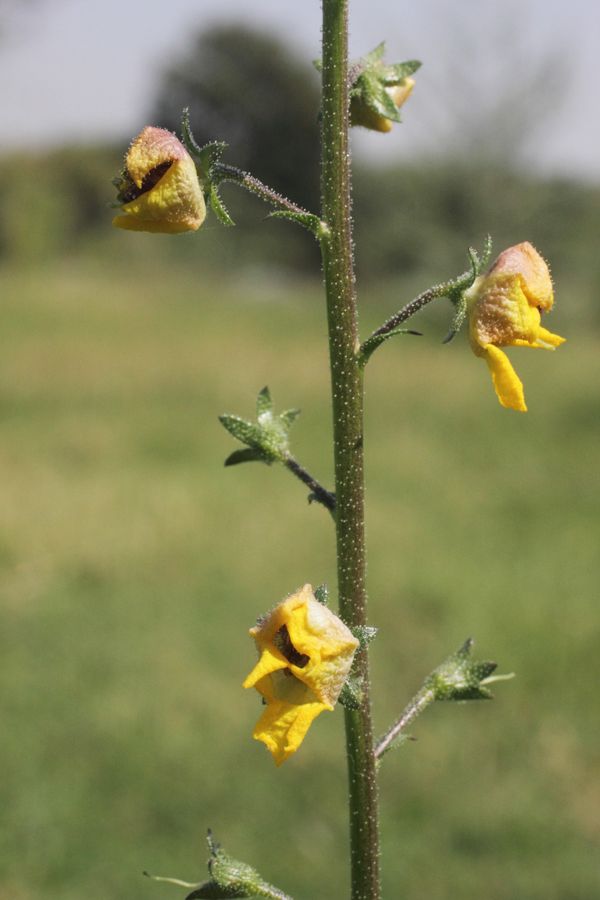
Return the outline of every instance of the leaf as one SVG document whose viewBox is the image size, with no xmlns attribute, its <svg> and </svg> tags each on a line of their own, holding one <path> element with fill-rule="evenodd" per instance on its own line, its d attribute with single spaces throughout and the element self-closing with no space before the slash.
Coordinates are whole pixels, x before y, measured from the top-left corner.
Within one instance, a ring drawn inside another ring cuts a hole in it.
<svg viewBox="0 0 600 900">
<path fill-rule="evenodd" d="M 208 174 L 213 165 L 218 162 L 228 145 L 227 143 L 218 141 L 211 142 L 203 146 L 200 151 L 200 157 L 203 167 Z"/>
<path fill-rule="evenodd" d="M 413 742 L 417 739 L 411 735 L 406 734 L 402 732 L 394 738 L 389 745 L 381 754 L 378 759 L 378 763 L 382 759 L 384 755 L 392 749 L 398 748 L 408 742 Z"/>
<path fill-rule="evenodd" d="M 190 154 L 201 157 L 202 151 L 194 139 L 189 122 L 189 108 L 187 107 L 183 109 L 182 118 L 182 142 Z"/>
<path fill-rule="evenodd" d="M 321 231 L 322 223 L 319 217 L 310 213 L 297 213 L 285 210 L 279 210 L 270 213 L 264 220 L 276 217 L 287 219 L 296 223 L 307 229 L 317 237 Z"/>
<path fill-rule="evenodd" d="M 234 226 L 235 222 L 231 218 L 224 207 L 213 183 L 211 181 L 209 195 L 211 208 L 223 225 L 228 226 Z"/>
<path fill-rule="evenodd" d="M 467 315 L 467 304 L 463 294 L 461 293 L 458 300 L 455 304 L 455 315 L 450 329 L 442 343 L 444 344 L 449 343 L 460 329 Z"/>
<path fill-rule="evenodd" d="M 219 416 L 219 420 L 231 435 L 242 442 L 250 445 L 254 447 L 260 447 L 262 435 L 261 429 L 257 425 L 253 425 L 238 417 L 224 414 Z"/>
<path fill-rule="evenodd" d="M 359 359 L 359 364 L 363 370 L 371 356 L 378 347 L 384 342 L 395 335 L 408 334 L 415 336 L 422 336 L 421 333 L 410 329 L 398 328 L 384 334 L 373 335 L 364 342 L 361 347 Z"/>
<path fill-rule="evenodd" d="M 387 66 L 384 78 L 384 83 L 390 87 L 399 83 L 416 72 L 421 67 L 422 63 L 416 60 L 411 60 L 405 62 Z"/>
<path fill-rule="evenodd" d="M 347 709 L 357 710 L 361 708 L 362 696 L 361 687 L 362 677 L 349 676 L 344 685 L 338 699 L 339 703 Z"/>
<path fill-rule="evenodd" d="M 314 591 L 314 595 L 318 602 L 327 607 L 328 605 L 328 587 L 327 583 L 323 583 L 317 587 Z"/>
<path fill-rule="evenodd" d="M 367 66 L 376 64 L 380 62 L 383 57 L 385 53 L 386 46 L 386 42 L 384 41 L 378 45 L 364 57 L 363 56 L 362 62 Z"/>
<path fill-rule="evenodd" d="M 474 639 L 470 638 L 452 656 L 429 675 L 425 682 L 425 689 L 432 692 L 436 700 L 447 701 L 459 701 L 489 699 L 493 699 L 493 695 L 484 684 L 498 665 L 492 661 L 474 661 L 469 658 Z"/>
<path fill-rule="evenodd" d="M 257 398 L 256 407 L 257 420 L 266 413 L 272 413 L 274 408 L 273 402 L 269 388 L 266 385 L 260 392 Z"/>
<path fill-rule="evenodd" d="M 227 458 L 224 464 L 226 467 L 253 461 L 268 461 L 263 453 L 258 449 L 248 447 L 233 451 Z"/>
<path fill-rule="evenodd" d="M 358 626 L 350 629 L 352 633 L 359 641 L 361 649 L 366 648 L 376 636 L 379 629 L 377 628 L 366 626 Z"/>
<path fill-rule="evenodd" d="M 288 430 L 300 414 L 302 410 L 298 409 L 292 409 L 282 412 L 279 416 L 279 418 L 287 430 Z"/>
</svg>

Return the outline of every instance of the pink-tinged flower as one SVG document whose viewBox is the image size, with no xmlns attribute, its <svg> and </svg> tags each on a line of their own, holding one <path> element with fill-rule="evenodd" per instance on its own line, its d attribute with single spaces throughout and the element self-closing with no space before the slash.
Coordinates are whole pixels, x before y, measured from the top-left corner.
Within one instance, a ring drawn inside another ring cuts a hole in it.
<svg viewBox="0 0 600 900">
<path fill-rule="evenodd" d="M 324 710 L 332 710 L 349 673 L 358 641 L 344 623 L 330 610 L 315 599 L 309 584 L 280 603 L 249 633 L 255 640 L 260 656 L 259 661 L 244 683 L 244 688 L 255 687 L 265 700 L 267 705 L 254 730 L 253 737 L 264 742 L 272 754 L 277 767 L 298 749 L 312 722 Z"/>
<path fill-rule="evenodd" d="M 120 211 L 126 215 L 116 216 L 112 222 L 115 227 L 130 230 L 172 234 L 198 230 L 206 215 L 205 203 L 193 160 L 181 142 L 168 130 L 148 126 L 134 141 L 126 157 L 126 171 L 120 186 L 120 197 L 126 201 Z"/>
<path fill-rule="evenodd" d="M 487 275 L 478 277 L 465 295 L 469 319 L 469 342 L 474 353 L 485 359 L 491 373 L 495 389 L 502 406 L 521 411 L 526 411 L 522 384 L 501 347 L 516 346 L 553 350 L 564 342 L 564 338 L 554 335 L 541 326 L 541 313 L 549 311 L 553 304 L 553 287 L 547 264 L 530 243 L 525 242 L 506 250 L 500 255 Z"/>
</svg>

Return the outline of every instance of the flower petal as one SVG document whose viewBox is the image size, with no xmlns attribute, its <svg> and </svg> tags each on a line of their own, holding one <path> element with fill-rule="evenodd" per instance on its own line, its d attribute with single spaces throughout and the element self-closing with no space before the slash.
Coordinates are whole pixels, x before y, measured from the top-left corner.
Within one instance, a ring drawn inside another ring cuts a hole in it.
<svg viewBox="0 0 600 900">
<path fill-rule="evenodd" d="M 114 217 L 113 226 L 128 230 L 176 234 L 198 229 L 206 216 L 205 202 L 200 188 L 193 159 L 189 158 L 174 162 L 153 188 L 121 208 L 126 215 Z"/>
<path fill-rule="evenodd" d="M 191 158 L 183 145 L 173 133 L 165 129 L 147 126 L 135 140 L 127 153 L 126 163 L 129 173 L 137 186 L 141 188 L 145 177 L 153 169 L 164 163 L 177 161 Z"/>
<path fill-rule="evenodd" d="M 243 683 L 243 687 L 246 688 L 257 686 L 257 682 L 265 676 L 278 670 L 286 668 L 290 665 L 288 661 L 280 652 L 277 648 L 271 645 L 267 645 L 262 650 L 260 659 L 258 663 Z"/>
<path fill-rule="evenodd" d="M 278 767 L 297 750 L 304 738 L 313 720 L 325 709 L 329 708 L 326 704 L 319 702 L 310 702 L 300 705 L 292 704 L 274 700 L 263 713 L 253 731 L 253 737 L 264 742 L 272 754 L 275 762 Z"/>
<path fill-rule="evenodd" d="M 492 375 L 494 387 L 501 404 L 507 408 L 512 408 L 519 411 L 526 411 L 527 409 L 524 399 L 523 386 L 506 355 L 503 351 L 489 343 L 484 349 L 484 357 Z"/>
</svg>

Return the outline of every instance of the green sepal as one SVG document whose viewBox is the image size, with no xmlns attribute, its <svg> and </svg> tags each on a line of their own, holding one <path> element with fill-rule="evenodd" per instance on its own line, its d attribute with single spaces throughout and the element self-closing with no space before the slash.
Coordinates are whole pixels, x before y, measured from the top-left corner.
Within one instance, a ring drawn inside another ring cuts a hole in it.
<svg viewBox="0 0 600 900">
<path fill-rule="evenodd" d="M 359 642 L 361 650 L 365 648 L 373 641 L 377 634 L 379 629 L 374 627 L 364 626 L 357 626 L 355 627 L 351 627 L 350 630 L 354 636 Z"/>
<path fill-rule="evenodd" d="M 401 63 L 386 65 L 382 60 L 385 53 L 385 41 L 351 67 L 351 75 L 352 81 L 348 95 L 370 108 L 377 114 L 397 123 L 402 121 L 400 111 L 388 93 L 387 88 L 399 85 L 419 68 L 421 63 L 415 60 L 411 60 Z"/>
<path fill-rule="evenodd" d="M 362 681 L 362 677 L 358 676 L 348 676 L 346 681 L 338 698 L 338 702 L 347 709 L 356 710 L 361 709 L 362 697 L 362 692 L 361 687 Z"/>
<path fill-rule="evenodd" d="M 416 60 L 410 60 L 405 62 L 391 65 L 384 67 L 386 71 L 381 77 L 384 83 L 389 86 L 394 86 L 413 74 L 422 66 L 421 62 Z"/>
<path fill-rule="evenodd" d="M 250 447 L 246 447 L 232 452 L 225 461 L 224 466 L 228 467 L 246 462 L 257 461 L 267 461 L 261 451 Z"/>
<path fill-rule="evenodd" d="M 218 162 L 228 145 L 228 143 L 216 141 L 207 144 L 200 149 L 200 159 L 203 167 L 209 174 L 213 165 Z"/>
<path fill-rule="evenodd" d="M 462 292 L 460 298 L 454 303 L 455 309 L 455 313 L 451 327 L 448 333 L 442 342 L 444 344 L 449 343 L 459 331 L 467 315 L 467 303 Z"/>
<path fill-rule="evenodd" d="M 328 583 L 323 583 L 316 588 L 313 592 L 316 600 L 320 603 L 326 607 L 328 606 Z"/>
<path fill-rule="evenodd" d="M 318 238 L 322 224 L 319 217 L 310 213 L 296 213 L 291 211 L 279 210 L 271 213 L 265 217 L 265 220 L 275 217 L 287 219 L 296 223 L 307 229 Z"/>
<path fill-rule="evenodd" d="M 226 226 L 234 226 L 235 222 L 231 218 L 224 207 L 213 182 L 210 183 L 209 196 L 210 204 L 213 211 L 221 223 Z"/>
<path fill-rule="evenodd" d="M 219 180 L 212 168 L 219 160 L 228 145 L 223 142 L 211 142 L 202 147 L 198 145 L 193 136 L 189 122 L 189 108 L 184 108 L 182 119 L 182 141 L 188 152 L 199 160 L 199 179 L 205 199 L 209 201 L 213 211 L 221 223 L 226 226 L 231 226 L 235 224 L 224 207 L 217 191 Z"/>
<path fill-rule="evenodd" d="M 285 463 L 289 456 L 289 429 L 301 411 L 297 409 L 286 410 L 278 415 L 274 413 L 273 402 L 268 387 L 264 387 L 257 397 L 257 423 L 250 423 L 236 416 L 226 415 L 219 416 L 219 420 L 232 436 L 243 443 L 252 451 L 252 455 L 239 451 L 229 456 L 225 465 L 232 465 L 242 462 L 260 460 L 268 463 L 277 462 Z"/>
<path fill-rule="evenodd" d="M 463 324 L 467 314 L 467 302 L 464 294 L 472 287 L 487 265 L 491 254 L 492 240 L 488 233 L 485 238 L 484 254 L 481 259 L 472 247 L 468 248 L 470 268 L 455 279 L 432 287 L 420 295 L 371 335 L 360 347 L 358 353 L 359 364 L 363 369 L 374 351 L 388 338 L 398 334 L 408 333 L 418 335 L 419 332 L 393 327 L 389 332 L 377 333 L 387 326 L 405 321 L 434 299 L 447 298 L 455 308 L 455 313 L 450 330 L 442 343 L 450 342 Z"/>
<path fill-rule="evenodd" d="M 189 154 L 201 158 L 202 150 L 196 142 L 193 136 L 189 122 L 189 108 L 187 107 L 182 110 L 182 141 Z"/>
<path fill-rule="evenodd" d="M 274 405 L 269 387 L 265 386 L 259 393 L 256 403 L 256 411 L 257 419 L 260 419 L 261 415 L 273 413 Z"/>
<path fill-rule="evenodd" d="M 401 334 L 409 334 L 415 336 L 422 336 L 422 334 L 414 330 L 403 328 L 397 328 L 385 334 L 373 335 L 369 338 L 361 345 L 359 353 L 359 366 L 364 369 L 371 356 L 378 347 L 387 340 L 392 337 Z"/>
<path fill-rule="evenodd" d="M 424 683 L 424 690 L 432 692 L 435 700 L 450 701 L 460 701 L 486 699 L 493 699 L 493 695 L 485 685 L 492 673 L 497 667 L 496 663 L 489 661 L 474 661 L 470 659 L 470 655 L 474 640 L 470 638 L 452 656 L 430 674 Z"/>
<path fill-rule="evenodd" d="M 289 428 L 299 416 L 302 410 L 295 408 L 282 412 L 279 416 L 280 420 Z"/>
<path fill-rule="evenodd" d="M 471 272 L 467 273 L 450 286 L 446 296 L 453 304 L 455 308 L 455 314 L 450 329 L 442 343 L 447 344 L 453 339 L 463 325 L 468 311 L 468 307 L 464 292 L 472 287 L 475 281 L 481 274 L 488 264 L 491 255 L 492 243 L 491 235 L 487 234 L 485 238 L 484 251 L 481 259 L 473 246 L 468 248 L 468 254 L 471 265 Z"/>
</svg>

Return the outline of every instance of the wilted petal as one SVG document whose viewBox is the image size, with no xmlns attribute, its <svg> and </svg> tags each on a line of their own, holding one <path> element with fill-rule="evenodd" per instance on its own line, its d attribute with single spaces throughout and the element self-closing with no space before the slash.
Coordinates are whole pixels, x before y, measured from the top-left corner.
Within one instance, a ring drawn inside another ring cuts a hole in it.
<svg viewBox="0 0 600 900">
<path fill-rule="evenodd" d="M 323 710 L 333 708 L 350 670 L 358 642 L 344 623 L 332 612 L 315 600 L 310 584 L 306 586 L 275 607 L 250 633 L 255 640 L 260 654 L 259 662 L 244 683 L 244 687 L 254 686 L 266 701 L 267 707 L 254 731 L 254 737 L 266 742 L 278 766 L 297 749 L 313 719 Z"/>
<path fill-rule="evenodd" d="M 552 350 L 565 340 L 541 327 L 541 311 L 548 311 L 553 305 L 552 283 L 547 265 L 531 244 L 525 242 L 502 252 L 487 275 L 479 277 L 465 295 L 469 313 L 469 341 L 474 353 L 486 359 L 499 400 L 503 406 L 526 412 L 522 385 L 507 357 L 498 347 L 519 346 Z"/>
<path fill-rule="evenodd" d="M 194 162 L 181 142 L 170 131 L 147 126 L 134 142 L 127 155 L 126 162 L 127 170 L 135 186 L 131 191 L 135 196 L 121 208 L 122 215 L 116 216 L 112 224 L 121 229 L 159 233 L 181 233 L 198 229 L 206 217 L 206 209 Z"/>
</svg>

